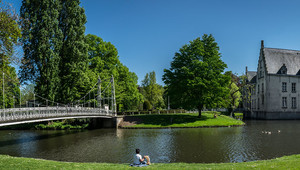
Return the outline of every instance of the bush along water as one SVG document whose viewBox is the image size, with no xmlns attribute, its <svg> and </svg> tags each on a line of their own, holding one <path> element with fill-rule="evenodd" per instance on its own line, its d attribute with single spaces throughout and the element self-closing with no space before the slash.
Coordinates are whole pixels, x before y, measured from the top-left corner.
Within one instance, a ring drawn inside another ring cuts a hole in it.
<svg viewBox="0 0 300 170">
<path fill-rule="evenodd" d="M 8 126 L 0 127 L 0 130 L 62 130 L 81 129 L 92 129 L 92 120 L 90 119 L 65 119 L 67 120 L 53 121 L 45 122 L 33 123 L 23 124 Z"/>
<path fill-rule="evenodd" d="M 91 122 L 91 120 L 89 119 L 65 119 L 67 120 L 57 121 L 51 121 L 46 124 L 40 124 L 33 126 L 38 130 L 62 130 L 79 129 L 88 129 Z"/>
</svg>

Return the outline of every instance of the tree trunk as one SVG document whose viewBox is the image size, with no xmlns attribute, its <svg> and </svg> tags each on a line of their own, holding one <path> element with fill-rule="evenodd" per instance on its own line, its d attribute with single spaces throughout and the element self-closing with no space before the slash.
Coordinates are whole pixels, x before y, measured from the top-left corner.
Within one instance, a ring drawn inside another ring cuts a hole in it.
<svg viewBox="0 0 300 170">
<path fill-rule="evenodd" d="M 230 113 L 230 117 L 233 117 L 233 108 Z"/>
<path fill-rule="evenodd" d="M 228 108 L 228 111 L 231 118 L 232 116 L 233 110 L 230 106 L 230 108 Z"/>
<path fill-rule="evenodd" d="M 199 113 L 198 118 L 201 118 L 201 112 L 203 108 L 203 104 L 199 104 L 197 107 Z"/>
</svg>

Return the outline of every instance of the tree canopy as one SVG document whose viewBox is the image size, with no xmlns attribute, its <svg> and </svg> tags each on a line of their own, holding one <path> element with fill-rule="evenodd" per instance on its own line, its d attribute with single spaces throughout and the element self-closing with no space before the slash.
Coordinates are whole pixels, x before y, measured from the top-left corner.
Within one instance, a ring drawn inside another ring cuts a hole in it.
<svg viewBox="0 0 300 170">
<path fill-rule="evenodd" d="M 162 86 L 156 83 L 156 75 L 154 71 L 151 72 L 146 74 L 144 80 L 142 80 L 142 87 L 141 91 L 144 97 L 144 100 L 149 102 L 150 103 L 150 107 L 152 107 L 152 109 L 160 109 L 165 108 L 163 97 L 164 90 Z"/>
<path fill-rule="evenodd" d="M 135 110 L 139 108 L 139 106 L 143 101 L 142 95 L 139 93 L 138 88 L 137 81 L 138 83 L 138 78 L 135 73 L 129 71 L 129 69 L 120 62 L 119 59 L 118 52 L 114 45 L 109 42 L 105 42 L 99 37 L 95 35 L 88 34 L 86 37 L 86 42 L 88 45 L 88 65 L 90 73 L 90 77 L 94 77 L 96 80 L 99 76 L 102 80 L 110 78 L 113 74 L 115 82 L 115 91 L 117 107 L 118 111 L 129 110 Z M 103 95 L 108 95 L 107 93 Z"/>
<path fill-rule="evenodd" d="M 1 75 L 0 84 L 3 89 L 4 84 L 4 96 L 3 94 L 3 90 L 0 91 L 1 98 L 5 97 L 4 98 L 4 106 L 2 101 L 0 104 L 1 108 L 6 107 L 13 107 L 18 100 L 20 95 L 19 90 L 19 81 L 14 67 L 11 66 L 11 61 L 13 61 L 13 57 L 15 52 L 15 47 L 19 45 L 19 41 L 18 41 L 21 36 L 21 29 L 19 25 L 19 16 L 16 14 L 14 9 L 10 5 L 5 4 L 0 1 L 0 66 L 1 72 L 0 70 Z"/>
<path fill-rule="evenodd" d="M 170 103 L 172 107 L 188 109 L 193 109 L 197 108 L 199 112 L 199 117 L 201 117 L 201 111 L 204 107 L 217 107 L 223 102 L 223 98 L 228 94 L 228 90 L 227 86 L 230 78 L 222 73 L 227 66 L 221 59 L 221 55 L 219 52 L 219 48 L 213 36 L 204 34 L 201 39 L 200 37 L 185 45 L 176 52 L 170 68 L 164 70 L 163 80 L 166 85 L 167 95 L 170 95 Z"/>
<path fill-rule="evenodd" d="M 231 72 L 232 71 L 228 71 L 224 74 L 231 78 L 229 83 L 228 86 L 229 90 L 229 94 L 228 94 L 227 98 L 225 98 L 226 107 L 227 107 L 231 117 L 233 116 L 233 110 L 237 108 L 240 103 L 241 99 L 241 94 L 240 90 L 241 85 L 240 78 L 236 75 Z"/>
<path fill-rule="evenodd" d="M 24 23 L 22 32 L 23 36 L 22 38 L 24 55 L 22 62 L 20 74 L 20 78 L 22 82 L 31 82 L 35 84 L 35 92 L 41 96 L 50 100 L 53 100 L 64 103 L 68 103 L 81 97 L 90 87 L 91 82 L 88 77 L 87 70 L 87 45 L 85 42 L 85 29 L 86 17 L 83 9 L 80 5 L 80 0 L 74 0 L 70 1 L 64 0 L 49 0 L 45 1 L 33 0 L 23 0 L 20 12 Z"/>
<path fill-rule="evenodd" d="M 61 7 L 61 1 L 53 0 L 42 1 L 36 0 L 23 0 L 20 12 L 21 17 L 24 24 L 22 26 L 22 39 L 24 55 L 20 68 L 20 78 L 21 82 L 31 82 L 36 84 L 35 91 L 41 96 L 53 100 L 58 100 L 58 91 L 60 80 L 58 76 L 59 74 L 60 51 L 62 44 L 62 32 L 59 28 L 59 15 Z"/>
</svg>

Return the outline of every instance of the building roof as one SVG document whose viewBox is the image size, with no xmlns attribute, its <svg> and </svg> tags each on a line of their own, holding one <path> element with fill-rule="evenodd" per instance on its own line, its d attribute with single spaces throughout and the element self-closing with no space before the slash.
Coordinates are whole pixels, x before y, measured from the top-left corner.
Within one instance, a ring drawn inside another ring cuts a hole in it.
<svg viewBox="0 0 300 170">
<path fill-rule="evenodd" d="M 251 81 L 251 80 L 255 75 L 256 77 L 257 72 L 255 71 L 247 71 L 246 75 L 248 80 Z"/>
<path fill-rule="evenodd" d="M 256 83 L 256 76 L 257 72 L 255 71 L 250 71 L 246 70 L 246 74 L 248 82 L 252 83 Z"/>
<path fill-rule="evenodd" d="M 281 68 L 284 65 L 284 63 L 287 69 L 287 74 L 292 75 L 296 75 L 298 72 L 300 68 L 300 51 L 294 50 L 281 49 L 271 48 L 264 48 L 264 55 L 266 64 L 267 72 L 270 74 L 276 74 Z"/>
</svg>

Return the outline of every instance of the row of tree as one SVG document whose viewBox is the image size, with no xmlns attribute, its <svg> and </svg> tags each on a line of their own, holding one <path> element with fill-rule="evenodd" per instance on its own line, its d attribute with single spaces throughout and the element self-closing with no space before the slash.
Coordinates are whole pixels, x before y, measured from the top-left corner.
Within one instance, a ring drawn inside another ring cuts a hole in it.
<svg viewBox="0 0 300 170">
<path fill-rule="evenodd" d="M 143 101 L 142 95 L 139 93 L 137 83 L 137 76 L 119 61 L 118 50 L 109 42 L 104 42 L 101 38 L 94 35 L 85 35 L 85 24 L 87 21 L 84 10 L 80 5 L 80 0 L 47 0 L 43 1 L 35 0 L 23 0 L 21 9 L 22 25 L 22 39 L 24 55 L 22 62 L 20 74 L 20 80 L 25 83 L 30 82 L 35 85 L 35 92 L 44 98 L 62 103 L 69 103 L 78 100 L 90 90 L 100 77 L 101 80 L 107 79 L 114 75 L 116 94 L 116 100 L 118 104 L 118 110 L 122 110 L 137 109 Z"/>
<path fill-rule="evenodd" d="M 85 25 L 87 21 L 84 10 L 80 5 L 80 0 L 69 1 L 65 0 L 23 0 L 21 10 L 21 21 L 10 8 L 1 8 L 0 15 L 1 19 L 0 28 L 1 69 L 10 80 L 5 82 L 5 100 L 7 107 L 11 107 L 19 99 L 13 100 L 13 96 L 19 96 L 19 82 L 15 70 L 10 64 L 13 60 L 14 46 L 18 46 L 18 39 L 20 38 L 24 53 L 21 63 L 19 76 L 21 83 L 32 83 L 25 90 L 34 88 L 35 93 L 47 99 L 63 103 L 68 103 L 78 100 L 90 90 L 100 77 L 101 80 L 108 79 L 113 75 L 115 79 L 116 98 L 118 111 L 144 109 L 162 109 L 166 108 L 169 97 L 171 108 L 198 109 L 200 117 L 202 108 L 228 107 L 231 111 L 239 104 L 241 96 L 240 91 L 242 84 L 239 77 L 229 72 L 224 73 L 226 65 L 221 59 L 219 48 L 212 35 L 205 35 L 201 38 L 196 39 L 185 45 L 176 52 L 170 68 L 164 70 L 163 80 L 166 87 L 157 84 L 155 71 L 147 73 L 140 87 L 138 87 L 138 77 L 120 62 L 117 50 L 113 44 L 104 41 L 98 36 L 89 34 L 85 36 Z M 29 99 L 32 95 L 22 96 Z"/>
</svg>

